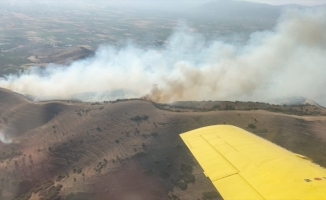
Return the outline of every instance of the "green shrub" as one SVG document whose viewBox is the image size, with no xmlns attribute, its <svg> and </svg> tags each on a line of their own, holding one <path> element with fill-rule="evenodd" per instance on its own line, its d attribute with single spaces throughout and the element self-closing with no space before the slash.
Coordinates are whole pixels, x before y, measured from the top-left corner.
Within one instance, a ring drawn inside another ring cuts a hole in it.
<svg viewBox="0 0 326 200">
<path fill-rule="evenodd" d="M 170 174 L 166 171 L 161 171 L 161 173 L 159 175 L 161 178 L 166 179 L 170 177 Z"/>
<path fill-rule="evenodd" d="M 187 183 L 186 183 L 181 179 L 176 180 L 172 179 L 172 181 L 176 187 L 180 188 L 182 190 L 186 190 L 187 188 Z"/>
<path fill-rule="evenodd" d="M 82 173 L 82 169 L 80 167 L 77 171 L 77 175 L 78 174 Z"/>
<path fill-rule="evenodd" d="M 66 196 L 65 200 L 91 200 L 93 195 L 89 193 L 83 192 L 80 192 L 76 193 L 71 193 Z"/>
<path fill-rule="evenodd" d="M 137 152 L 135 155 L 136 158 L 142 157 L 146 155 L 146 152 Z"/>
<path fill-rule="evenodd" d="M 202 199 L 205 200 L 211 200 L 218 199 L 219 197 L 219 196 L 218 192 L 214 191 L 209 191 L 211 192 L 203 192 L 202 195 Z"/>
<path fill-rule="evenodd" d="M 145 115 L 141 116 L 138 115 L 132 118 L 129 119 L 133 121 L 134 121 L 138 123 L 138 122 L 145 121 L 149 119 L 149 116 Z"/>
<path fill-rule="evenodd" d="M 152 132 L 151 134 L 153 137 L 158 136 L 158 133 L 156 132 Z"/>
<path fill-rule="evenodd" d="M 250 123 L 249 125 L 248 123 L 248 127 L 252 129 L 256 129 L 256 126 L 254 124 Z"/>
</svg>

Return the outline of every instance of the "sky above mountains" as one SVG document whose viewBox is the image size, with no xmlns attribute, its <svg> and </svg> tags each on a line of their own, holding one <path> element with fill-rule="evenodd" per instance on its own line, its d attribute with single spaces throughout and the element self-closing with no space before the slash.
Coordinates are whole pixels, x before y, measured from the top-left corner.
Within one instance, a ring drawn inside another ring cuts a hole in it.
<svg viewBox="0 0 326 200">
<path fill-rule="evenodd" d="M 126 7 L 135 9 L 139 8 L 143 10 L 149 9 L 162 10 L 168 11 L 181 12 L 185 11 L 189 9 L 195 9 L 197 8 L 213 2 L 220 2 L 218 1 L 227 2 L 241 2 L 242 5 L 236 5 L 241 7 L 244 6 L 243 2 L 248 2 L 248 4 L 244 4 L 247 6 L 251 3 L 261 3 L 271 5 L 281 5 L 294 4 L 304 6 L 309 6 L 326 5 L 326 0 L 0 0 L 0 3 L 4 3 L 13 6 L 29 6 L 27 5 L 34 6 L 35 2 L 37 4 L 51 6 L 75 7 L 78 6 L 84 7 L 95 6 L 103 7 L 104 6 L 109 6 L 113 7 L 117 6 L 121 8 Z"/>
<path fill-rule="evenodd" d="M 295 4 L 312 6 L 313 5 L 317 5 L 326 4 L 326 0 L 235 0 L 238 1 L 242 1 L 253 2 L 264 3 L 274 5 Z M 159 2 L 185 2 L 193 4 L 197 4 L 197 3 L 201 4 L 214 1 L 215 0 L 131 0 L 119 0 L 121 1 L 110 0 L 106 1 L 102 0 L 95 0 L 96 1 L 109 2 L 113 3 L 122 2 L 142 2 L 147 1 L 152 3 Z M 12 2 L 10 3 L 19 2 L 62 2 L 77 1 L 75 0 L 26 0 L 0 0 L 0 2 Z M 93 0 L 81 0 L 77 2 L 94 2 L 94 0 Z M 223 0 L 226 1 L 230 1 L 228 0 Z"/>
<path fill-rule="evenodd" d="M 326 0 L 252 0 L 249 2 L 256 2 L 270 4 L 275 5 L 292 4 L 306 5 L 308 6 L 317 5 L 326 4 Z"/>
</svg>

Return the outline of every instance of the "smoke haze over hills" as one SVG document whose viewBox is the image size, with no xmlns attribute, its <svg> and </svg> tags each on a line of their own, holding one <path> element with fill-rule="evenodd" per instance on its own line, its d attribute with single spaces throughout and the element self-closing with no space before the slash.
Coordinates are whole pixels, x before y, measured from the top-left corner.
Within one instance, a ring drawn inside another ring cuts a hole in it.
<svg viewBox="0 0 326 200">
<path fill-rule="evenodd" d="M 44 68 L 35 67 L 18 74 L 14 74 L 1 78 L 0 86 L 22 94 L 27 94 L 32 96 L 37 100 L 66 99 L 76 98 L 76 93 L 81 100 L 85 100 L 81 94 L 89 92 L 97 93 L 93 101 L 107 100 L 119 98 L 144 97 L 159 102 L 169 102 L 181 100 L 241 100 L 264 101 L 271 99 L 295 96 L 303 96 L 314 100 L 321 104 L 326 106 L 326 99 L 324 91 L 326 84 L 325 74 L 326 52 L 326 9 L 312 9 L 303 11 L 293 10 L 286 12 L 273 30 L 253 33 L 245 45 L 238 45 L 217 40 L 213 41 L 207 40 L 202 35 L 190 31 L 189 27 L 181 23 L 170 37 L 162 48 L 144 48 L 131 43 L 126 43 L 123 47 L 103 46 L 98 49 L 94 57 L 76 61 L 68 65 L 57 65 L 51 64 Z M 100 94 L 115 93 L 114 97 Z"/>
</svg>

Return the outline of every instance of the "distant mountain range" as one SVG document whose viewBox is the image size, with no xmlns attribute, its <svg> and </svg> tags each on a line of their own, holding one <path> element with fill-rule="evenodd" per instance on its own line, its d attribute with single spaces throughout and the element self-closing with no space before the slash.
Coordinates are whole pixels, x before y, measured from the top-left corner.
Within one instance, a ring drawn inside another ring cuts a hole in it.
<svg viewBox="0 0 326 200">
<path fill-rule="evenodd" d="M 244 1 L 222 0 L 218 0 L 216 1 L 209 2 L 196 8 L 192 10 L 193 14 L 198 14 L 204 17 L 209 18 L 213 17 L 218 19 L 218 18 L 222 19 L 233 18 L 250 19 L 267 20 L 265 19 L 273 20 L 277 19 L 284 10 L 292 8 L 299 9 L 309 8 L 309 6 L 295 5 L 297 4 L 278 5 L 278 6 L 260 3 L 248 2 Z M 322 7 L 326 8 L 326 5 L 322 5 L 318 6 L 312 6 L 315 7 Z"/>
<path fill-rule="evenodd" d="M 236 17 L 247 18 L 265 18 L 263 19 L 270 18 L 276 18 L 280 15 L 281 9 L 277 6 L 273 6 L 265 4 L 239 1 L 235 1 L 219 0 L 220 1 L 215 1 L 207 3 L 201 6 L 196 9 L 198 13 L 200 13 L 204 14 L 204 12 L 207 17 L 232 18 Z"/>
</svg>

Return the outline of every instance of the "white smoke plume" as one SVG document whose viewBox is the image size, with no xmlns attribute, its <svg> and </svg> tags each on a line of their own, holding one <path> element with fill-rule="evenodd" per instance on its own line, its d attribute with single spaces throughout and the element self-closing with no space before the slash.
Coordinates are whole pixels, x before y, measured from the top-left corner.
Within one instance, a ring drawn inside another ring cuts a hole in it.
<svg viewBox="0 0 326 200">
<path fill-rule="evenodd" d="M 118 98 L 145 97 L 158 102 L 171 102 L 181 100 L 245 100 L 258 101 L 295 96 L 301 96 L 312 99 L 326 106 L 325 86 L 326 86 L 326 10 L 315 10 L 302 11 L 296 10 L 289 11 L 284 14 L 275 28 L 271 31 L 253 33 L 245 45 L 240 46 L 220 41 L 206 41 L 204 37 L 198 34 L 188 32 L 185 27 L 177 28 L 174 34 L 170 36 L 164 47 L 160 49 L 144 49 L 132 44 L 126 45 L 122 48 L 107 46 L 99 48 L 94 57 L 83 60 L 76 61 L 67 66 L 49 65 L 44 68 L 35 67 L 21 74 L 7 76 L 0 79 L 0 86 L 20 93 L 34 96 L 36 100 L 64 99 L 77 98 L 86 101 L 90 100 L 94 101 L 107 100 Z"/>
<path fill-rule="evenodd" d="M 7 132 L 3 130 L 0 130 L 0 144 L 3 143 L 9 144 L 10 143 L 13 141 L 9 134 L 5 133 Z"/>
</svg>

